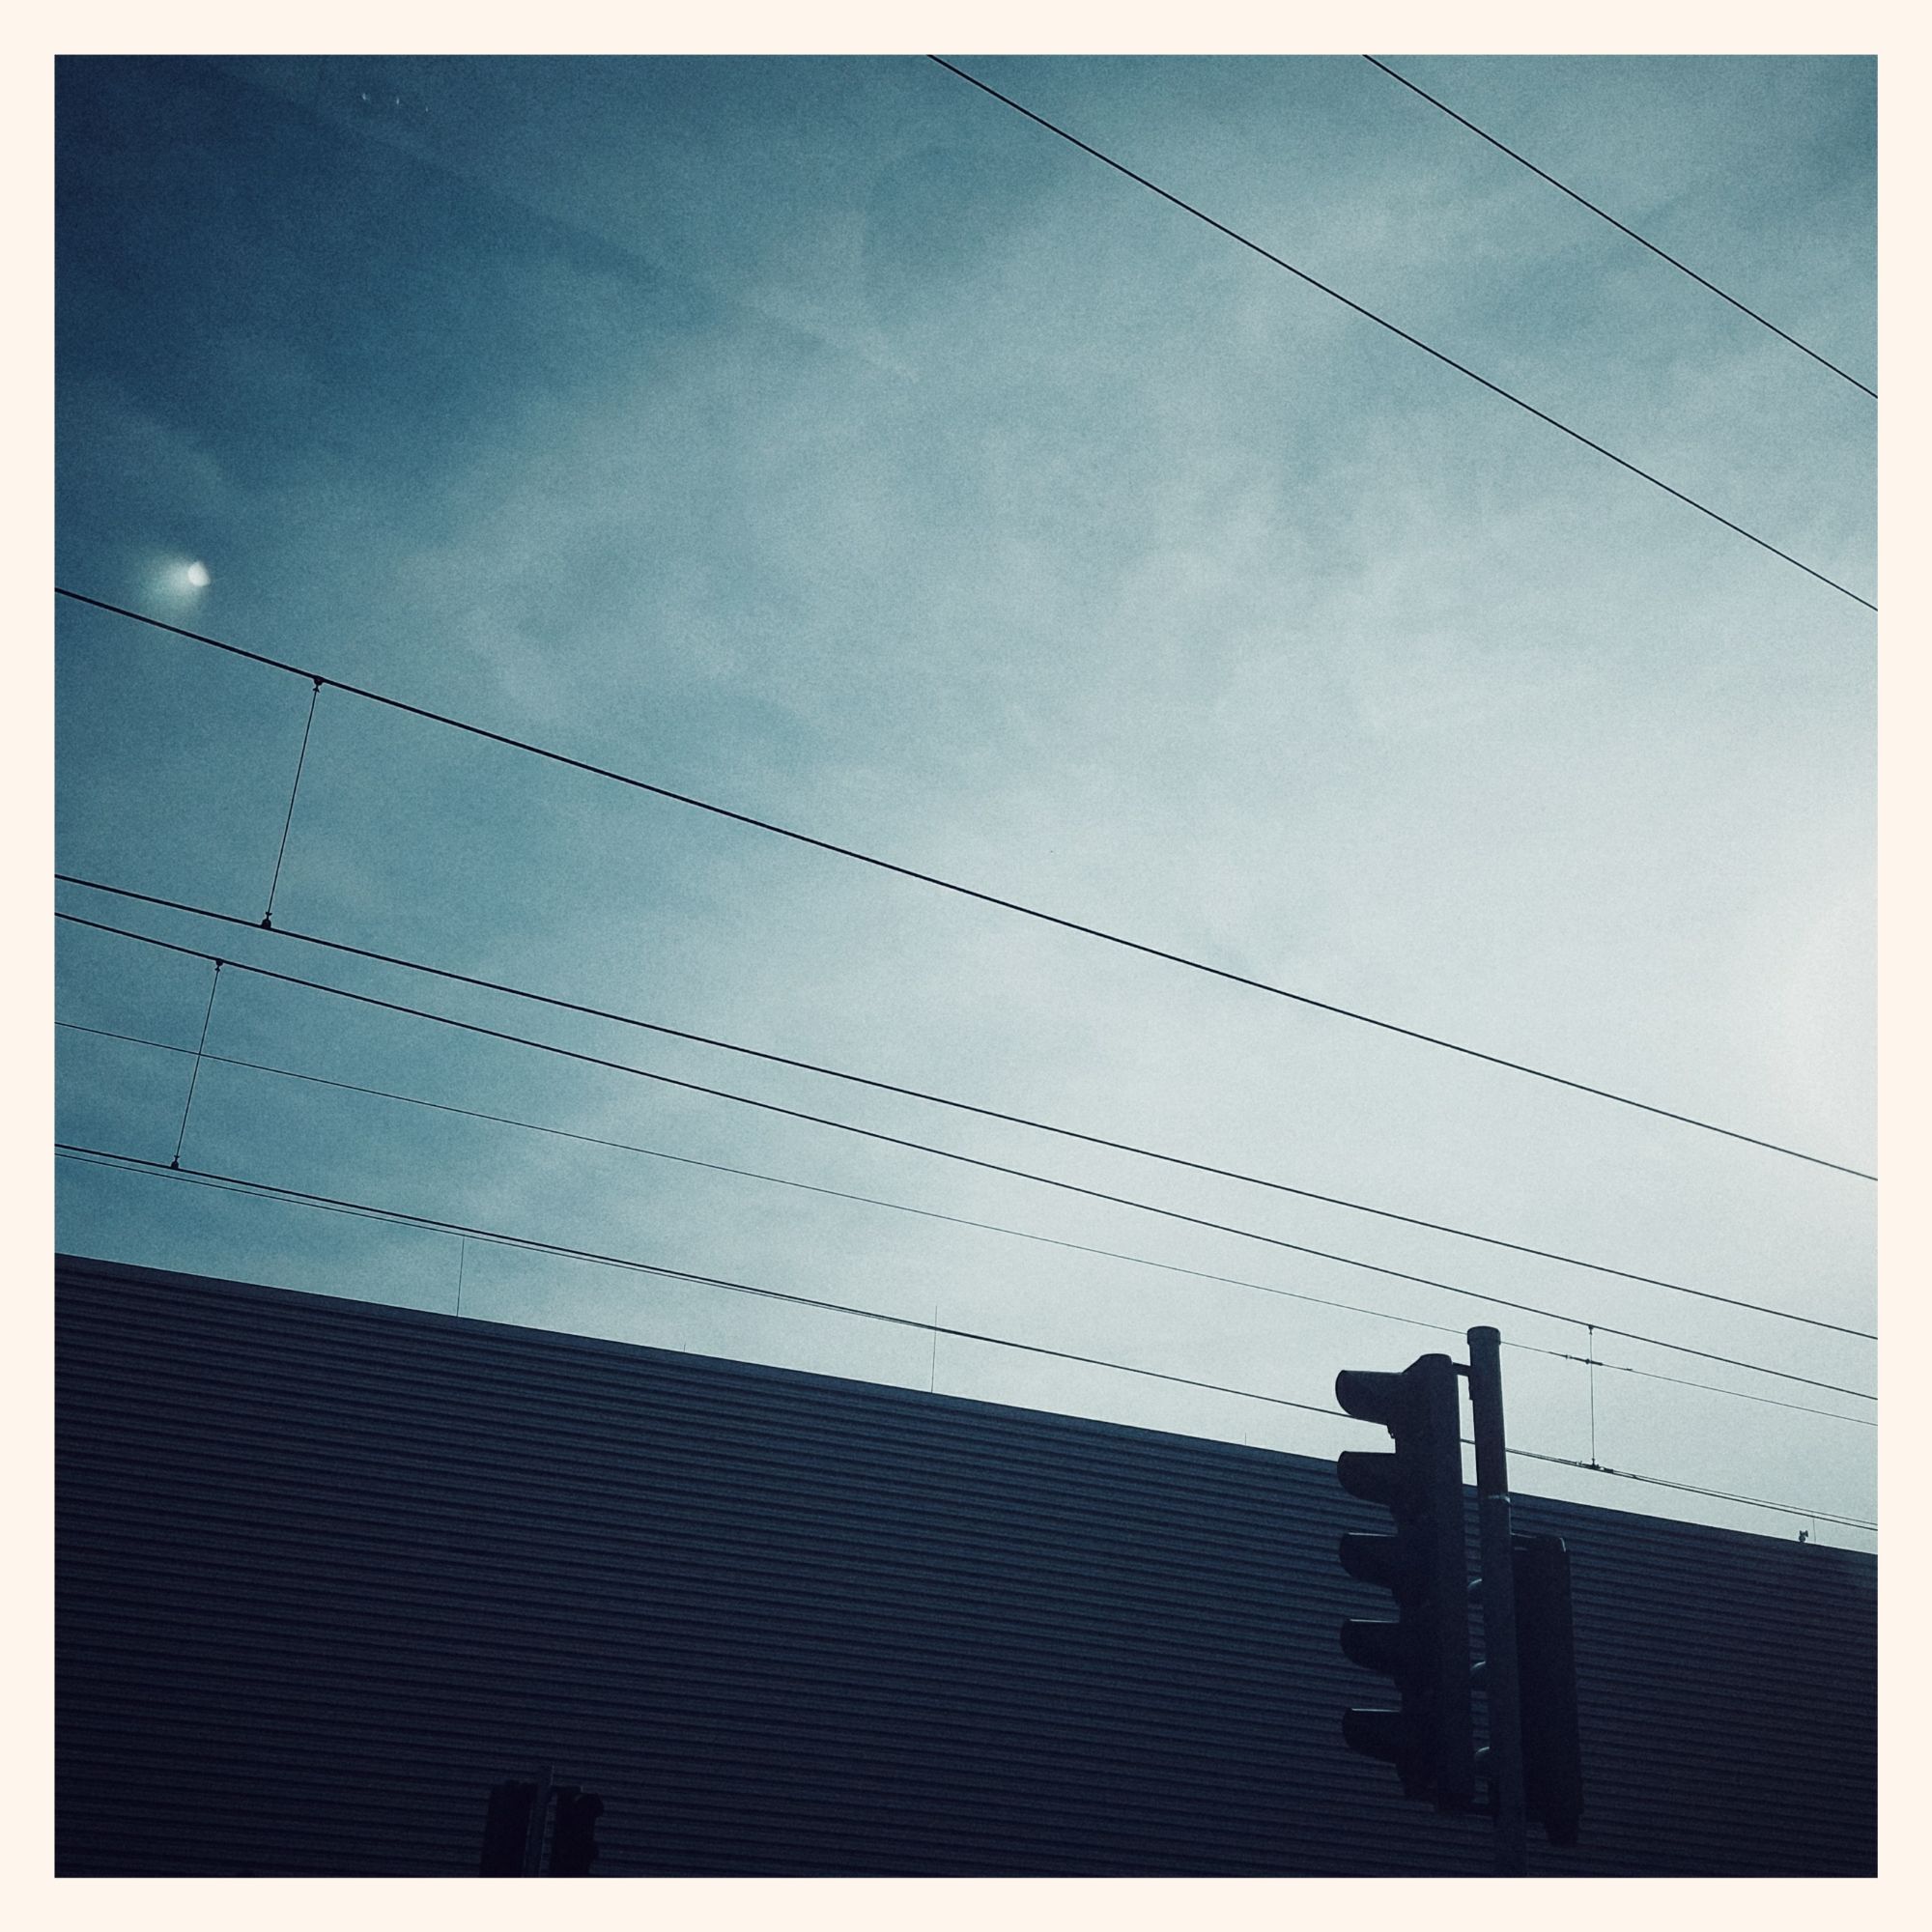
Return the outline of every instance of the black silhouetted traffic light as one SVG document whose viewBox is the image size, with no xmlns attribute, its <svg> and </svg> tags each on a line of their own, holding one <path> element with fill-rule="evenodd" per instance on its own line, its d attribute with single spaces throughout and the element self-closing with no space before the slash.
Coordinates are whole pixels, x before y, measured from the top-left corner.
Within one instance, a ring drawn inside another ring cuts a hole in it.
<svg viewBox="0 0 1932 1932">
<path fill-rule="evenodd" d="M 550 1876 L 586 1876 L 600 1852 L 595 1836 L 595 1825 L 605 1806 L 601 1797 L 581 1791 L 578 1787 L 564 1786 L 557 1788 L 548 1872 Z"/>
<path fill-rule="evenodd" d="M 1473 1803 L 1475 1785 L 1459 1397 L 1455 1365 L 1446 1354 L 1422 1356 L 1403 1372 L 1342 1372 L 1336 1378 L 1336 1399 L 1346 1413 L 1386 1426 L 1394 1441 L 1393 1453 L 1344 1452 L 1337 1461 L 1337 1477 L 1349 1493 L 1388 1507 L 1395 1520 L 1393 1534 L 1344 1534 L 1340 1543 L 1341 1563 L 1350 1576 L 1392 1592 L 1400 1613 L 1394 1622 L 1350 1619 L 1342 1625 L 1341 1646 L 1351 1662 L 1392 1677 L 1400 1694 L 1399 1708 L 1348 1709 L 1342 1726 L 1349 1747 L 1395 1766 L 1406 1795 L 1431 1800 L 1443 1810 L 1466 1808 Z"/>
<path fill-rule="evenodd" d="M 1524 1815 L 1543 1824 L 1551 1843 L 1574 1846 L 1583 1806 L 1568 1550 L 1560 1536 L 1539 1535 L 1512 1539 Z"/>
<path fill-rule="evenodd" d="M 480 1871 L 483 1876 L 524 1876 L 526 1849 L 537 1788 L 535 1781 L 512 1779 L 497 1783 L 490 1791 Z"/>
</svg>

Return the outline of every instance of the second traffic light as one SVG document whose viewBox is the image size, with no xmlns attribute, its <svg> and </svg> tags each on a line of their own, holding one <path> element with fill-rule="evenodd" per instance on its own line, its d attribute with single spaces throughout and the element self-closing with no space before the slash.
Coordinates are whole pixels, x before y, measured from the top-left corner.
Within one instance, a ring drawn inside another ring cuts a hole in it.
<svg viewBox="0 0 1932 1932">
<path fill-rule="evenodd" d="M 493 1786 L 489 1796 L 480 1870 L 481 1876 L 523 1876 L 525 1869 L 526 1845 L 539 1786 L 534 1780 L 509 1779 Z"/>
<path fill-rule="evenodd" d="M 549 1876 L 587 1876 L 600 1849 L 595 1838 L 595 1824 L 605 1808 L 602 1798 L 574 1786 L 563 1786 L 556 1792 L 554 1821 L 549 1862 Z"/>
<path fill-rule="evenodd" d="M 1393 1678 L 1400 1699 L 1399 1708 L 1350 1708 L 1344 1714 L 1344 1737 L 1351 1748 L 1394 1765 L 1406 1795 L 1432 1800 L 1440 1810 L 1465 1809 L 1473 1803 L 1475 1784 L 1459 1396 L 1456 1366 L 1446 1354 L 1423 1356 L 1400 1373 L 1345 1371 L 1336 1378 L 1336 1398 L 1345 1413 L 1385 1426 L 1393 1439 L 1393 1453 L 1344 1452 L 1337 1461 L 1337 1477 L 1350 1494 L 1386 1506 L 1395 1520 L 1393 1534 L 1345 1534 L 1341 1540 L 1341 1563 L 1350 1576 L 1392 1592 L 1398 1610 L 1396 1621 L 1350 1619 L 1342 1624 L 1341 1646 L 1350 1661 Z"/>
<path fill-rule="evenodd" d="M 1548 1534 L 1513 1538 L 1513 1560 L 1524 1800 L 1526 1817 L 1542 1822 L 1552 1844 L 1575 1845 L 1583 1805 L 1569 1555 L 1563 1538 Z"/>
</svg>

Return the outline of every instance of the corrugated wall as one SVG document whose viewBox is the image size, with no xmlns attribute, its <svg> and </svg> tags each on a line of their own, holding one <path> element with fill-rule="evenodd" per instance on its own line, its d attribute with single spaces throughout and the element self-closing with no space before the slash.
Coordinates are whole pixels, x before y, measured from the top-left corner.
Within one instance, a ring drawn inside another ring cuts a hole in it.
<svg viewBox="0 0 1932 1932">
<path fill-rule="evenodd" d="M 57 1266 L 57 1864 L 62 1873 L 462 1874 L 475 1869 L 488 1787 L 544 1763 L 605 1796 L 600 1874 L 1477 1874 L 1489 1869 L 1489 1828 L 1402 1802 L 1391 1775 L 1341 1747 L 1338 1712 L 1378 1684 L 1340 1658 L 1336 1624 L 1376 1607 L 1337 1568 L 1334 1538 L 1376 1515 L 1342 1495 L 1326 1462 L 407 1310 L 64 1259 Z M 1532 1827 L 1532 1870 L 1585 1873 L 1862 1873 L 1875 1864 L 1875 1561 L 1865 1555 L 1521 1498 L 1520 1525 L 1564 1534 L 1573 1552 L 1587 1800 L 1580 1846 L 1552 1851 Z"/>
</svg>

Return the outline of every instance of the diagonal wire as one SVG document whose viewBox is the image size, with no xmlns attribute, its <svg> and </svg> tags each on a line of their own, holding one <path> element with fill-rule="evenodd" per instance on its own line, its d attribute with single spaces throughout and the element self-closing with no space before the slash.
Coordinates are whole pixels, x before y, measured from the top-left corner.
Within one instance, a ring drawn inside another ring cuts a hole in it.
<svg viewBox="0 0 1932 1932">
<path fill-rule="evenodd" d="M 313 681 L 307 719 L 304 727 L 288 808 L 274 867 L 265 914 L 260 923 L 262 928 L 272 929 L 272 910 L 304 765 L 318 700 L 325 680 L 316 675 Z"/>
<path fill-rule="evenodd" d="M 1874 1332 L 1420 1217 L 1229 1168 L 762 1049 L 285 926 L 276 930 L 281 937 L 364 960 L 399 968 L 561 1010 L 764 1062 L 1197 1173 L 1293 1196 L 1700 1299 L 1864 1340 L 1877 1340 Z M 246 925 L 249 922 L 204 907 L 58 872 L 57 881 L 225 923 Z"/>
<path fill-rule="evenodd" d="M 1502 1346 L 1551 1358 L 1575 1362 L 1594 1370 L 1600 1369 L 1671 1385 L 1707 1392 L 1868 1428 L 1877 1428 L 1876 1421 L 1761 1395 L 1608 1361 L 1594 1354 L 1594 1340 L 1590 1356 L 1579 1357 L 1557 1350 L 1506 1342 Z M 1594 1380 L 1591 1388 L 1592 1424 L 1594 1430 Z"/>
<path fill-rule="evenodd" d="M 1511 391 L 1161 186 L 944 58 L 928 54 L 930 61 L 1233 241 L 1596 453 L 1868 610 L 1877 611 L 1875 603 Z"/>
<path fill-rule="evenodd" d="M 169 1168 L 133 1156 L 64 1142 L 55 1144 L 57 1154 L 102 1166 L 115 1166 L 247 1194 L 278 1198 L 387 1222 L 415 1227 L 751 1295 L 767 1300 L 835 1312 L 887 1324 L 1119 1372 L 1204 1391 L 1239 1397 L 1331 1417 L 1340 1416 L 1334 1408 L 1092 1356 L 787 1292 L 759 1287 L 673 1267 L 380 1207 L 201 1170 Z"/>
<path fill-rule="evenodd" d="M 1771 1501 L 1735 1492 L 1730 1492 L 1614 1468 L 1601 1463 L 1511 1447 L 1510 1454 L 1540 1463 L 1567 1467 L 1688 1493 L 1800 1517 L 1804 1517 L 1875 1533 L 1878 1524 L 1864 1520 Z"/>
<path fill-rule="evenodd" d="M 427 1230 L 749 1295 L 776 1302 L 835 1312 L 892 1326 L 985 1345 L 1343 1420 L 1357 1420 L 1335 1408 L 1069 1351 L 773 1289 L 419 1214 L 204 1171 L 164 1168 L 157 1162 L 71 1143 L 55 1143 L 58 1156 L 249 1195 L 284 1200 L 379 1221 Z M 1875 1532 L 1875 1522 L 1636 1473 L 1515 1447 L 1511 1454 L 1528 1460 Z"/>
<path fill-rule="evenodd" d="M 207 1038 L 223 962 L 215 957 L 211 980 L 211 986 L 198 1044 L 194 1052 L 194 1062 L 178 1134 L 177 1146 L 170 1166 L 178 1168 L 193 1100 L 204 1057 Z"/>
<path fill-rule="evenodd" d="M 1875 1174 L 1378 1017 L 849 847 L 380 693 L 332 678 L 326 681 L 347 695 L 670 802 L 1053 926 L 1486 1064 L 1865 1180 L 1876 1181 Z M 316 675 L 303 668 L 56 584 L 57 596 L 298 677 Z"/>
<path fill-rule="evenodd" d="M 1878 1399 L 1869 1393 L 1727 1355 L 1611 1326 L 1575 1316 L 1242 1228 L 849 1122 L 642 1068 L 636 1065 L 277 970 L 231 961 L 235 969 L 286 984 L 302 986 L 352 1002 L 639 1078 L 676 1090 L 723 1099 L 781 1118 L 799 1121 L 1147 1213 L 1473 1299 L 1493 1306 L 1570 1323 L 1684 1354 L 1872 1402 Z M 57 921 L 119 936 L 184 956 L 213 958 L 202 950 L 65 912 L 56 912 Z"/>
<path fill-rule="evenodd" d="M 214 1063 L 618 1151 L 630 1153 L 843 1201 L 864 1205 L 1223 1285 L 1234 1286 L 1330 1309 L 1451 1335 L 1463 1332 L 1450 1324 L 1323 1297 L 964 1216 L 668 1151 L 581 1131 L 228 1055 L 210 1054 L 205 1057 Z M 55 1021 L 65 1030 L 183 1055 L 194 1051 L 169 1042 L 69 1021 Z M 1574 1361 L 1582 1359 L 1561 1351 L 1512 1345 L 1557 1359 Z"/>
<path fill-rule="evenodd" d="M 1756 323 L 1876 401 L 1877 391 L 1711 281 L 1586 197 L 1542 168 L 1380 59 L 1367 53 L 1361 57 L 1377 69 L 1663 261 Z"/>
<path fill-rule="evenodd" d="M 712 1161 L 550 1124 L 229 1055 L 208 1054 L 214 1063 L 609 1150 L 630 1153 L 1070 1251 L 1449 1335 L 1464 1332 L 1450 1324 L 1190 1267 L 970 1217 Z M 1602 1360 L 1593 1353 L 1582 1358 L 1566 1351 L 1512 1341 L 1502 1346 L 1524 1353 L 1603 1370 L 1873 1429 L 1876 1421 L 1758 1394 Z M 173 1043 L 71 1021 L 55 1021 L 64 1030 L 182 1055 L 193 1050 Z M 1594 1378 L 1590 1394 L 1594 1429 Z"/>
</svg>

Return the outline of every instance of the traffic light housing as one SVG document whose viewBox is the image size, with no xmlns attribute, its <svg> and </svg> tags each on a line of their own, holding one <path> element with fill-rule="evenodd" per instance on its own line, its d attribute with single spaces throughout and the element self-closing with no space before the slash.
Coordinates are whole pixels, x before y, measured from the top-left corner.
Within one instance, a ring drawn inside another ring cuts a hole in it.
<svg viewBox="0 0 1932 1932">
<path fill-rule="evenodd" d="M 549 1876 L 587 1876 L 600 1851 L 595 1836 L 596 1822 L 606 1806 L 600 1796 L 581 1791 L 578 1787 L 564 1786 L 557 1788 L 548 1872 Z"/>
<path fill-rule="evenodd" d="M 512 1779 L 494 1785 L 489 1796 L 480 1876 L 524 1876 L 526 1847 L 538 1785 L 534 1781 Z"/>
<path fill-rule="evenodd" d="M 1350 1494 L 1387 1507 L 1395 1521 L 1391 1534 L 1345 1533 L 1340 1542 L 1341 1563 L 1350 1576 L 1392 1592 L 1400 1614 L 1393 1620 L 1349 1619 L 1341 1627 L 1341 1647 L 1351 1662 L 1393 1678 L 1400 1699 L 1398 1708 L 1350 1708 L 1344 1713 L 1343 1731 L 1350 1747 L 1395 1766 L 1406 1795 L 1432 1800 L 1439 1810 L 1459 1810 L 1473 1804 L 1475 1779 L 1459 1396 L 1455 1364 L 1445 1354 L 1423 1356 L 1400 1373 L 1343 1371 L 1336 1379 L 1336 1399 L 1345 1413 L 1386 1426 L 1394 1452 L 1344 1452 L 1337 1461 L 1337 1479 Z"/>
<path fill-rule="evenodd" d="M 1542 1823 L 1551 1843 L 1575 1845 L 1582 1802 L 1569 1557 L 1563 1539 L 1554 1535 L 1516 1536 L 1512 1544 L 1524 1816 Z"/>
</svg>

